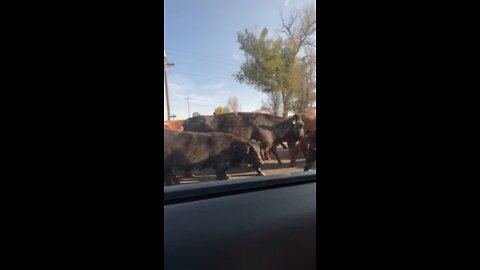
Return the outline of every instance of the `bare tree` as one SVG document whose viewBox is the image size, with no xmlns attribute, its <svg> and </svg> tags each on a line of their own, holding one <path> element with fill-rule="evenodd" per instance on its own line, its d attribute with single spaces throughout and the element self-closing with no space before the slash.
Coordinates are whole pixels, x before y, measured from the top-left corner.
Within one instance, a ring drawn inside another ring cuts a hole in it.
<svg viewBox="0 0 480 270">
<path fill-rule="evenodd" d="M 280 115 L 280 111 L 282 102 L 282 98 L 280 93 L 276 92 L 272 92 L 268 94 L 267 102 L 263 101 L 262 102 L 262 109 L 266 109 L 271 113 L 278 116 Z"/>
<path fill-rule="evenodd" d="M 293 50 L 295 51 L 295 55 L 304 47 L 311 47 L 316 48 L 316 8 L 314 4 L 310 4 L 301 10 L 291 12 L 286 19 L 282 14 L 282 31 L 290 42 Z"/>
<path fill-rule="evenodd" d="M 295 97 L 293 107 L 296 112 L 302 113 L 314 103 L 316 99 L 315 91 L 316 89 L 316 8 L 314 4 L 310 4 L 302 9 L 291 12 L 288 17 L 282 16 L 282 28 L 281 32 L 285 35 L 288 43 L 296 59 L 292 69 L 292 80 Z M 290 99 L 291 101 L 291 97 L 282 97 Z"/>
<path fill-rule="evenodd" d="M 236 113 L 241 111 L 241 105 L 240 105 L 237 97 L 233 96 L 228 100 L 227 104 L 227 108 L 228 107 L 230 111 Z"/>
<path fill-rule="evenodd" d="M 308 108 L 312 107 L 316 100 L 316 51 L 311 49 L 307 49 L 305 58 L 297 63 L 294 69 L 293 78 L 294 86 L 299 90 L 295 92 L 296 96 L 294 103 L 294 108 L 296 112 L 300 113 L 304 113 Z"/>
<path fill-rule="evenodd" d="M 271 109 L 266 103 L 265 101 L 262 101 L 262 105 L 259 111 L 260 112 L 266 112 L 271 114 L 273 113 Z"/>
</svg>

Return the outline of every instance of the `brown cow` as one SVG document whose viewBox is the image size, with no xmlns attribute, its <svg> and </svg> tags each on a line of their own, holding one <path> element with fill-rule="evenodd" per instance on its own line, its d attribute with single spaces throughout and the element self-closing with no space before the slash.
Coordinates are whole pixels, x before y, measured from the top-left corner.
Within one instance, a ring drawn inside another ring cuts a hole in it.
<svg viewBox="0 0 480 270">
<path fill-rule="evenodd" d="M 306 158 L 309 155 L 307 154 L 309 141 L 316 130 L 316 115 L 312 113 L 307 114 L 303 114 L 301 117 L 304 125 L 303 128 L 305 132 L 304 138 L 300 139 L 298 145 L 296 144 L 297 140 L 288 138 L 281 138 L 276 141 L 268 150 L 266 155 L 269 160 L 268 154 L 272 152 L 281 142 L 285 141 L 287 142 L 291 160 L 290 163 L 293 167 L 294 166 L 299 152 L 301 151 Z M 280 160 L 277 158 L 278 163 L 282 164 Z"/>
</svg>

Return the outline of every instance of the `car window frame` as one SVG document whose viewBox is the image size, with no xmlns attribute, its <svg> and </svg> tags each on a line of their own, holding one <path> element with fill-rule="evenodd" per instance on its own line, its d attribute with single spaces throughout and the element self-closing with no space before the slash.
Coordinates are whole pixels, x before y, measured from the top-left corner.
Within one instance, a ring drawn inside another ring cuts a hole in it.
<svg viewBox="0 0 480 270">
<path fill-rule="evenodd" d="M 164 186 L 164 205 L 172 204 L 221 196 L 225 196 L 258 190 L 294 185 L 305 183 L 316 182 L 316 170 L 311 170 L 311 171 L 296 173 L 262 176 L 258 176 L 246 179 L 215 180 L 206 182 L 184 184 L 169 186 Z"/>
</svg>

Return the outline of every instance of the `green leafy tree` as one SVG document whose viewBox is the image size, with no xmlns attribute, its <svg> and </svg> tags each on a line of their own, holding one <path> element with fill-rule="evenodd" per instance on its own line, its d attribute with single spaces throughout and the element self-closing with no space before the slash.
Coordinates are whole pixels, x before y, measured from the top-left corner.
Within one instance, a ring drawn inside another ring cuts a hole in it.
<svg viewBox="0 0 480 270">
<path fill-rule="evenodd" d="M 241 66 L 239 72 L 233 75 L 238 82 L 249 85 L 260 91 L 269 95 L 270 100 L 276 101 L 277 97 L 281 97 L 282 112 L 285 117 L 288 113 L 298 109 L 304 111 L 311 99 L 311 84 L 307 85 L 303 82 L 307 76 L 311 76 L 311 63 L 307 55 L 302 49 L 316 46 L 314 36 L 316 33 L 316 13 L 315 8 L 312 4 L 299 12 L 292 13 L 288 19 L 282 19 L 283 36 L 275 38 L 267 38 L 268 31 L 265 27 L 258 36 L 251 32 L 247 29 L 243 32 L 237 33 L 237 40 L 245 56 L 245 61 Z"/>
<path fill-rule="evenodd" d="M 217 114 L 229 113 L 230 111 L 228 107 L 225 107 L 219 106 L 215 108 L 214 112 Z"/>
<path fill-rule="evenodd" d="M 271 39 L 267 38 L 268 31 L 265 27 L 258 37 L 253 33 L 245 29 L 245 32 L 238 33 L 237 39 L 240 44 L 240 49 L 244 51 L 245 61 L 241 66 L 239 72 L 234 75 L 235 79 L 239 82 L 252 86 L 261 92 L 273 95 L 277 93 L 284 97 L 288 95 L 289 89 L 287 85 L 289 72 L 286 68 L 284 55 L 282 53 L 282 41 L 280 38 L 276 39 Z M 284 116 L 288 111 L 288 105 L 284 104 Z"/>
</svg>

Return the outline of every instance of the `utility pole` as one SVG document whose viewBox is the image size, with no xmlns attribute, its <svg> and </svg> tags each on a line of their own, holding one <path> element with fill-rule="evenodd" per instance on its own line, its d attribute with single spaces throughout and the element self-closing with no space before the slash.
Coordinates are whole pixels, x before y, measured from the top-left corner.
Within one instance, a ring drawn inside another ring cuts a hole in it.
<svg viewBox="0 0 480 270">
<path fill-rule="evenodd" d="M 168 66 L 174 66 L 174 64 L 172 63 L 167 63 L 166 52 L 164 48 L 164 66 L 165 84 L 166 95 L 167 111 L 167 118 L 169 122 L 170 120 L 170 106 L 169 102 L 168 85 L 168 78 L 167 74 Z"/>
<path fill-rule="evenodd" d="M 192 99 L 188 97 L 184 99 L 187 101 L 188 111 L 188 118 L 190 118 L 190 113 L 189 100 Z"/>
</svg>

